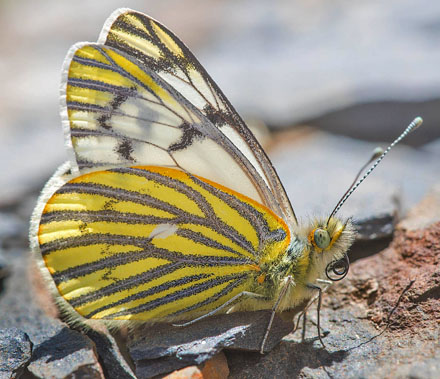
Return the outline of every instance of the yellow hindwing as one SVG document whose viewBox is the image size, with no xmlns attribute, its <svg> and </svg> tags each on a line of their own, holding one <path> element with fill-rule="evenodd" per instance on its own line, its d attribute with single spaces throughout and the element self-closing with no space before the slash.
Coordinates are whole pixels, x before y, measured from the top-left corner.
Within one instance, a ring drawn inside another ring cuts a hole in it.
<svg viewBox="0 0 440 379">
<path fill-rule="evenodd" d="M 150 166 L 143 166 L 93 172 L 73 179 L 57 190 L 46 205 L 41 219 L 38 236 L 43 259 L 62 297 L 83 317 L 94 319 L 150 320 L 183 319 L 208 313 L 239 293 L 253 288 L 258 281 L 260 266 L 274 261 L 285 251 L 291 240 L 285 223 L 266 207 L 244 196 L 210 181 L 175 169 Z"/>
</svg>

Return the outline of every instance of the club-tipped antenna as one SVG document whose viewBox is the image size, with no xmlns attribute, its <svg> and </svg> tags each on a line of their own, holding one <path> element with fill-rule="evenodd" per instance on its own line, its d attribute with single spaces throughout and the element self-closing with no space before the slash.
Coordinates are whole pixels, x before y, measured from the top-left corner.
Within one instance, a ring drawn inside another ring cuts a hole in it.
<svg viewBox="0 0 440 379">
<path fill-rule="evenodd" d="M 408 126 L 400 136 L 393 142 L 389 145 L 385 151 L 379 148 L 375 149 L 372 156 L 369 160 L 360 170 L 356 176 L 353 182 L 345 193 L 338 202 L 334 209 L 331 213 L 328 219 L 327 224 L 332 217 L 337 213 L 345 202 L 357 188 L 371 173 L 377 166 L 392 148 L 397 144 L 410 133 L 421 125 L 423 121 L 421 117 L 416 117 Z M 358 179 L 361 174 L 370 163 L 375 160 L 376 160 L 372 166 L 365 173 L 358 181 Z"/>
</svg>

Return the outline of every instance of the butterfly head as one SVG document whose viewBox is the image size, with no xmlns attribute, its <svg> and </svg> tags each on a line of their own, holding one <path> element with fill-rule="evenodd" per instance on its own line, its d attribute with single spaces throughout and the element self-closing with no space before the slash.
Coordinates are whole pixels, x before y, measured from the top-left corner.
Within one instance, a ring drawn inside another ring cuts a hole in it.
<svg viewBox="0 0 440 379">
<path fill-rule="evenodd" d="M 347 223 L 342 223 L 338 218 L 332 218 L 327 221 L 329 222 L 315 221 L 315 222 L 308 236 L 308 240 L 313 247 L 315 251 L 319 253 L 331 250 L 332 247 L 338 240 L 345 228 Z"/>
<path fill-rule="evenodd" d="M 354 241 L 355 235 L 354 228 L 350 220 L 344 221 L 337 217 L 331 217 L 328 219 L 318 219 L 314 220 L 308 230 L 307 237 L 315 265 L 318 273 L 326 272 L 329 278 L 328 270 L 334 271 L 334 264 L 342 260 L 346 260 L 347 251 Z"/>
</svg>

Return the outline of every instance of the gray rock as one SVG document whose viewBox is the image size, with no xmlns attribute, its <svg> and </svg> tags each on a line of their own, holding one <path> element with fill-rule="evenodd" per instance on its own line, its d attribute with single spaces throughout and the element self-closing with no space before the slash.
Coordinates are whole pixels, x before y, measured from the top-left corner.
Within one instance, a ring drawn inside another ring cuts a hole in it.
<svg viewBox="0 0 440 379">
<path fill-rule="evenodd" d="M 316 326 L 308 322 L 306 337 L 302 340 L 300 332 L 286 337 L 274 350 L 263 356 L 254 354 L 235 352 L 226 352 L 230 370 L 230 378 L 295 378 L 299 377 L 312 378 L 344 377 L 357 377 L 354 375 L 350 376 L 351 372 L 355 373 L 355 367 L 358 363 L 367 358 L 372 359 L 381 347 L 374 338 L 366 348 L 362 343 L 369 340 L 377 333 L 374 328 L 366 323 L 355 323 L 350 321 L 355 317 L 351 312 L 339 310 L 331 312 L 327 311 L 321 313 L 322 319 L 322 327 L 330 329 L 330 333 L 324 340 L 326 348 L 321 346 L 316 336 L 317 332 Z"/>
<path fill-rule="evenodd" d="M 416 230 L 420 229 L 425 228 L 435 223 L 440 221 L 440 183 L 433 186 L 428 193 L 424 198 L 418 205 L 418 206 L 410 210 L 407 217 L 400 222 L 397 226 L 398 229 L 411 230 Z"/>
<path fill-rule="evenodd" d="M 5 278 L 10 274 L 10 272 L 8 268 L 8 264 L 5 256 L 4 255 L 2 250 L 0 248 L 0 296 L 4 288 L 3 287 Z"/>
<path fill-rule="evenodd" d="M 85 331 L 86 334 L 94 343 L 102 365 L 106 378 L 131 379 L 136 378 L 131 368 L 120 351 L 117 343 L 114 337 L 107 331 L 102 330 L 98 332 L 92 329 Z"/>
<path fill-rule="evenodd" d="M 224 348 L 240 350 L 260 351 L 261 344 L 270 316 L 270 312 L 261 311 L 261 312 L 236 313 L 214 316 L 185 327 L 177 327 L 167 324 L 157 324 L 140 328 L 132 334 L 127 344 L 130 355 L 136 367 L 136 375 L 140 378 L 148 378 L 188 366 L 201 364 L 211 358 Z M 265 350 L 269 351 L 287 334 L 294 328 L 292 322 L 286 322 L 277 316 L 271 329 Z"/>
<path fill-rule="evenodd" d="M 413 335 L 403 334 L 398 331 L 391 333 L 380 335 L 381 331 L 367 318 L 368 310 L 363 304 L 353 303 L 334 308 L 327 306 L 321 313 L 321 327 L 331 332 L 324 338 L 325 348 L 321 346 L 317 338 L 316 325 L 308 321 L 306 331 L 306 338 L 302 341 L 300 329 L 296 334 L 285 337 L 281 343 L 264 356 L 254 353 L 226 351 L 231 379 L 245 378 L 260 379 L 271 377 L 282 378 L 326 378 L 330 377 L 345 378 L 404 378 L 413 377 L 423 379 L 434 379 L 440 356 L 440 351 L 436 341 L 435 333 L 417 333 L 417 339 Z M 309 316 L 316 324 L 315 308 L 309 312 Z M 332 292 L 331 297 L 342 298 L 346 293 L 336 294 Z M 433 359 L 425 359 L 428 355 Z"/>
<path fill-rule="evenodd" d="M 20 218 L 16 213 L 9 210 L 9 212 L 0 212 L 0 248 L 7 249 L 23 247 L 27 247 L 28 243 L 27 232 L 28 234 L 28 217 L 25 219 Z"/>
<path fill-rule="evenodd" d="M 5 289 L 0 298 L 0 329 L 16 327 L 28 335 L 33 345 L 32 356 L 28 363 L 27 370 L 36 377 L 41 378 L 53 377 L 60 378 L 71 376 L 86 376 L 92 378 L 103 378 L 104 376 L 96 355 L 94 345 L 89 338 L 76 331 L 69 329 L 67 325 L 58 320 L 48 316 L 38 301 L 38 295 L 31 284 L 29 277 L 29 255 L 21 250 L 7 251 L 12 275 L 6 280 Z"/>
<path fill-rule="evenodd" d="M 440 370 L 440 354 L 437 354 L 437 356 L 420 362 L 417 362 L 407 366 L 406 365 L 401 368 L 397 369 L 396 377 L 403 377 L 407 376 L 411 378 L 417 379 L 430 378 L 435 378 L 439 376 Z"/>
<path fill-rule="evenodd" d="M 26 333 L 16 328 L 0 329 L 0 379 L 21 377 L 20 376 L 31 358 L 32 352 L 32 343 Z"/>
<path fill-rule="evenodd" d="M 373 142 L 378 140 L 387 141 L 393 140 L 400 131 L 416 116 L 420 116 L 424 119 L 423 131 L 414 134 L 409 138 L 404 141 L 406 145 L 419 147 L 428 145 L 432 152 L 438 154 L 440 153 L 440 148 L 433 141 L 439 140 L 440 134 L 437 126 L 440 122 L 440 117 L 437 110 L 440 106 L 440 100 L 435 99 L 428 101 L 399 102 L 397 101 L 392 102 L 379 100 L 371 103 L 362 103 L 336 110 L 319 116 L 304 120 L 303 123 L 334 134 L 339 134 L 353 138 L 360 139 Z"/>
<path fill-rule="evenodd" d="M 134 374 L 119 351 L 118 346 L 112 336 L 104 330 L 100 332 L 89 330 L 85 334 L 71 329 L 65 324 L 47 314 L 54 304 L 44 303 L 50 300 L 44 288 L 39 287 L 44 283 L 37 283 L 30 278 L 31 267 L 29 267 L 30 260 L 27 252 L 21 250 L 5 251 L 8 260 L 11 276 L 6 282 L 5 290 L 0 299 L 0 328 L 15 326 L 25 331 L 29 336 L 34 345 L 34 350 L 27 370 L 37 377 L 65 377 L 71 375 L 83 375 L 100 378 L 104 376 L 113 378 L 133 378 Z M 32 269 L 37 269 L 34 264 Z"/>
<path fill-rule="evenodd" d="M 70 376 L 93 378 L 105 378 L 94 350 L 94 344 L 87 338 L 80 333 L 72 330 L 58 321 L 54 321 L 52 325 L 46 325 L 45 329 L 40 329 L 37 333 L 33 333 L 32 338 L 37 341 L 28 370 L 38 378 L 46 378 L 50 377 L 59 378 L 64 378 Z"/>
</svg>

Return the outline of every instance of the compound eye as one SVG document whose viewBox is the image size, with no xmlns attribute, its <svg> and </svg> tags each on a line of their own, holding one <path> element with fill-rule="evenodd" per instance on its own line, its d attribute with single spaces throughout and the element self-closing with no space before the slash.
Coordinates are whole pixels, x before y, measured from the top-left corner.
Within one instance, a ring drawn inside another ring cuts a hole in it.
<svg viewBox="0 0 440 379">
<path fill-rule="evenodd" d="M 330 237 L 327 231 L 323 229 L 319 229 L 319 228 L 314 231 L 314 241 L 317 247 L 324 249 L 328 247 L 330 243 Z"/>
</svg>

